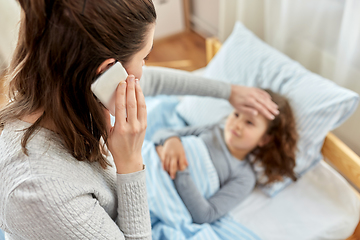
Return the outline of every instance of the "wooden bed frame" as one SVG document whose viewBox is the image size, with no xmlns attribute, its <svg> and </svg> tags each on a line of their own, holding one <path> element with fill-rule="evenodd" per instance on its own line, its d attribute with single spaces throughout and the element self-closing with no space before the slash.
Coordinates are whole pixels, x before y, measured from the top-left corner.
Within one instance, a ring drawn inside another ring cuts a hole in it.
<svg viewBox="0 0 360 240">
<path fill-rule="evenodd" d="M 360 193 L 355 189 L 360 189 L 360 157 L 357 155 L 339 139 L 333 134 L 329 132 L 326 137 L 321 151 L 323 155 L 325 160 L 350 183 L 354 187 L 354 191 L 356 195 L 360 198 Z M 206 60 L 208 64 L 221 47 L 220 41 L 215 38 L 207 38 L 206 41 Z M 360 239 L 360 221 L 352 236 L 351 236 L 345 240 L 356 240 Z"/>
</svg>

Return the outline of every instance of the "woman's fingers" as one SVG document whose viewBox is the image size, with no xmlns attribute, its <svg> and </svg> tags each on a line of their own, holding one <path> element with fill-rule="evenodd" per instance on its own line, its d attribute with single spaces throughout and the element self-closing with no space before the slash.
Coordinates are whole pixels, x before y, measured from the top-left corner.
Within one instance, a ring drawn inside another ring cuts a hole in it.
<svg viewBox="0 0 360 240">
<path fill-rule="evenodd" d="M 270 95 L 266 92 L 260 89 L 253 88 L 253 92 L 252 97 L 249 98 L 247 104 L 248 106 L 253 108 L 253 114 L 256 115 L 259 113 L 263 115 L 267 118 L 271 120 L 275 118 L 274 115 L 277 115 L 277 106 L 276 104 L 272 102 Z"/>
<path fill-rule="evenodd" d="M 119 124 L 121 125 L 125 123 L 126 123 L 126 97 L 125 99 L 126 93 L 126 85 L 127 85 L 125 81 L 123 81 L 119 83 L 119 84 L 116 91 L 115 102 L 115 119 L 116 119 L 115 123 L 115 127 Z"/>
<path fill-rule="evenodd" d="M 257 94 L 262 95 L 263 98 L 266 99 L 270 99 L 271 101 L 271 97 L 269 93 L 261 89 L 255 88 L 254 89 L 256 90 Z"/>
<path fill-rule="evenodd" d="M 141 148 L 145 137 L 146 121 L 142 123 L 138 121 L 137 103 L 135 89 L 135 78 L 133 75 L 129 75 L 126 81 L 121 82 L 117 87 L 115 99 L 115 124 L 114 128 L 110 128 L 110 132 L 108 140 L 108 145 L 113 157 L 118 173 L 124 174 L 141 170 L 143 166 L 142 163 Z M 140 99 L 142 94 L 138 94 Z"/>
<path fill-rule="evenodd" d="M 116 120 L 120 123 L 120 122 L 124 123 L 126 122 L 131 123 L 133 127 L 138 120 L 141 124 L 141 129 L 139 130 L 144 130 L 146 127 L 147 116 L 145 98 L 142 91 L 140 85 L 133 75 L 129 75 L 126 81 L 121 82 L 118 86 L 116 94 L 116 108 L 115 106 L 116 111 L 115 116 Z"/>
<path fill-rule="evenodd" d="M 273 114 L 262 104 L 256 100 L 253 100 L 250 106 L 254 108 L 263 115 L 267 118 L 272 120 L 273 119 L 275 118 Z"/>
<path fill-rule="evenodd" d="M 267 118 L 270 119 L 274 119 L 274 115 L 275 116 L 279 114 L 278 107 L 275 103 L 273 103 L 271 99 L 269 99 L 259 98 L 261 97 L 254 99 L 252 104 L 251 105 L 258 111 Z"/>
<path fill-rule="evenodd" d="M 132 123 L 134 123 L 137 119 L 137 107 L 135 89 L 135 79 L 134 75 L 129 75 L 127 78 L 127 84 L 126 99 L 127 103 L 126 104 L 127 118 L 127 122 Z"/>
<path fill-rule="evenodd" d="M 141 88 L 140 85 L 139 80 L 136 79 L 135 84 L 136 93 L 137 109 L 137 117 L 140 122 L 140 123 L 144 123 L 146 128 L 147 116 L 147 114 L 145 98 Z"/>
<path fill-rule="evenodd" d="M 258 114 L 257 110 L 256 110 L 252 107 L 251 107 L 242 106 L 237 108 L 238 110 L 239 111 L 246 114 L 252 115 L 256 115 Z"/>
<path fill-rule="evenodd" d="M 276 115 L 279 113 L 277 104 L 274 103 L 271 98 L 270 94 L 267 93 L 267 92 L 260 89 L 257 89 L 259 93 L 259 97 L 255 97 L 257 101 L 261 104 L 268 110 L 273 114 Z"/>
<path fill-rule="evenodd" d="M 235 85 L 231 85 L 231 93 L 229 98 L 229 102 L 237 109 L 240 110 L 244 109 L 245 112 L 252 114 L 256 114 L 260 113 L 269 119 L 274 119 L 274 115 L 278 115 L 278 107 L 272 100 L 270 95 L 264 90 L 252 87 L 248 87 Z M 252 107 L 252 110 L 247 109 Z"/>
</svg>

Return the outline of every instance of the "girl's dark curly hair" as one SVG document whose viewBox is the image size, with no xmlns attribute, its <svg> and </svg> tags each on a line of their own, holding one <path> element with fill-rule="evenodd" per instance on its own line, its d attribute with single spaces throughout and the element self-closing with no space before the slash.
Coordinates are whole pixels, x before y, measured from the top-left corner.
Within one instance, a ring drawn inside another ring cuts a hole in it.
<svg viewBox="0 0 360 240">
<path fill-rule="evenodd" d="M 266 134 L 269 135 L 271 140 L 264 146 L 256 148 L 252 153 L 255 157 L 255 162 L 260 161 L 264 168 L 264 172 L 268 179 L 267 184 L 283 180 L 284 176 L 291 178 L 294 182 L 297 179 L 294 170 L 296 164 L 295 160 L 296 146 L 298 138 L 294 116 L 288 100 L 284 97 L 271 91 L 266 89 L 265 91 L 269 93 L 273 101 L 278 105 L 280 114 L 276 116 L 274 120 L 270 121 L 268 127 Z"/>
</svg>

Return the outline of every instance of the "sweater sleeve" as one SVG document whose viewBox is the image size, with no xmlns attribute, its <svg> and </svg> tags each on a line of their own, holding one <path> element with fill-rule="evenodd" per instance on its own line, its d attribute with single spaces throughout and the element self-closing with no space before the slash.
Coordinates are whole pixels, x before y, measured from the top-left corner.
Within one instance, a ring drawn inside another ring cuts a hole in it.
<svg viewBox="0 0 360 240">
<path fill-rule="evenodd" d="M 255 185 L 255 179 L 253 174 L 250 168 L 246 168 L 238 172 L 239 174 L 229 180 L 212 196 L 208 199 L 205 199 L 198 190 L 191 177 L 188 169 L 182 171 L 178 171 L 174 183 L 177 190 L 180 196 L 191 215 L 194 223 L 211 223 L 215 221 L 226 214 L 250 194 Z"/>
<path fill-rule="evenodd" d="M 198 76 L 186 71 L 179 70 L 161 67 L 148 67 L 144 66 L 143 71 L 143 75 L 140 82 L 143 92 L 145 96 L 153 96 L 162 94 L 165 95 L 189 95 L 206 96 L 218 98 L 229 99 L 231 91 L 231 84 Z"/>
<path fill-rule="evenodd" d="M 117 176 L 118 203 L 118 216 L 116 220 L 111 218 L 100 204 L 93 194 L 89 193 L 82 193 L 81 188 L 65 180 L 56 178 L 34 178 L 26 180 L 13 190 L 8 199 L 6 208 L 7 216 L 7 228 L 12 232 L 16 232 L 16 236 L 25 239 L 134 239 L 138 240 L 143 239 L 151 239 L 151 229 L 149 212 L 147 202 L 145 182 L 145 170 L 136 173 Z"/>
<path fill-rule="evenodd" d="M 118 188 L 118 217 L 117 222 L 121 230 L 124 234 L 126 239 L 151 239 L 151 228 L 150 213 L 149 211 L 147 197 L 145 169 L 138 172 L 126 174 L 117 174 Z"/>
</svg>

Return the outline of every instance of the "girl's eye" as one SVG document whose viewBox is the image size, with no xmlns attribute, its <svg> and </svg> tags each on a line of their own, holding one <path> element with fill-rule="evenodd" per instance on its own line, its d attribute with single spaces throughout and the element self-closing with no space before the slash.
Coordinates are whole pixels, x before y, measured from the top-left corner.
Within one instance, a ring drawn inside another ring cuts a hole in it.
<svg viewBox="0 0 360 240">
<path fill-rule="evenodd" d="M 234 114 L 236 118 L 240 116 L 239 115 L 238 113 L 234 113 Z"/>
<path fill-rule="evenodd" d="M 249 121 L 245 122 L 250 125 L 254 125 L 253 122 Z"/>
<path fill-rule="evenodd" d="M 148 60 L 149 59 L 149 55 L 147 55 L 144 59 L 144 60 Z"/>
</svg>

